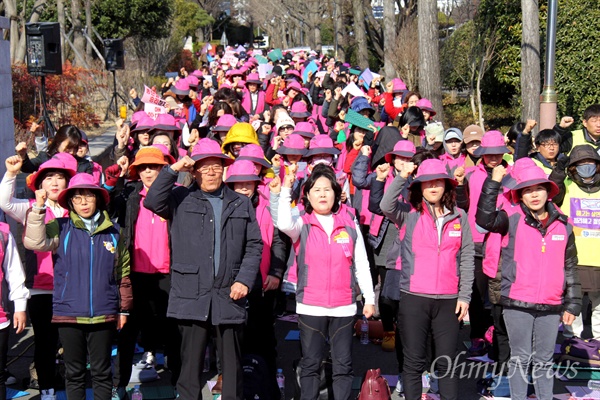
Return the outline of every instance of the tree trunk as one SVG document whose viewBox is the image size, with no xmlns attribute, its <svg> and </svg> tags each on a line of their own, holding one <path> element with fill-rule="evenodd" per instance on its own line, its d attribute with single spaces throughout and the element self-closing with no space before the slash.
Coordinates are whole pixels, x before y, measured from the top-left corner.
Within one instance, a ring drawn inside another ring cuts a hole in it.
<svg viewBox="0 0 600 400">
<path fill-rule="evenodd" d="M 522 120 L 533 119 L 539 122 L 539 113 L 540 109 L 539 100 L 539 96 L 541 91 L 540 72 L 540 48 L 539 25 L 539 12 L 537 0 L 521 0 L 523 28 L 521 52 L 522 63 L 521 76 L 521 95 L 523 104 L 522 113 Z"/>
<path fill-rule="evenodd" d="M 71 13 L 73 28 L 73 39 L 74 51 L 83 57 L 85 53 L 85 39 L 82 34 L 82 29 L 83 29 L 80 17 L 81 11 L 81 0 L 71 0 Z M 76 57 L 73 61 L 74 64 L 78 64 L 81 62 Z M 85 64 L 80 66 L 85 67 Z"/>
<path fill-rule="evenodd" d="M 421 95 L 429 99 L 437 113 L 437 120 L 443 122 L 444 118 L 442 103 L 442 98 L 439 55 L 438 22 L 437 4 L 436 0 L 419 0 L 418 5 L 419 61 L 419 91 Z"/>
<path fill-rule="evenodd" d="M 365 16 L 364 11 L 365 9 L 363 0 L 352 0 L 352 4 L 354 13 L 354 34 L 357 46 L 357 62 L 360 68 L 364 69 L 368 67 L 368 52 L 366 35 L 365 28 Z"/>
<path fill-rule="evenodd" d="M 335 38 L 334 43 L 338 46 L 333 50 L 336 51 L 335 58 L 340 60 L 345 61 L 345 53 L 346 41 L 345 26 L 343 22 L 343 10 L 341 2 L 344 0 L 335 0 L 334 5 L 334 10 L 335 15 L 334 20 L 334 32 Z"/>
<path fill-rule="evenodd" d="M 64 36 L 65 32 L 65 26 L 66 22 L 65 15 L 65 6 L 63 0 L 57 0 L 57 16 L 60 28 L 60 35 L 61 50 L 62 48 L 61 55 L 61 59 L 63 65 L 66 59 L 66 52 Z"/>
<path fill-rule="evenodd" d="M 26 12 L 28 12 L 28 9 L 22 12 L 22 16 L 23 26 L 19 30 L 20 35 L 18 35 L 18 43 L 15 54 L 15 62 L 24 62 L 26 55 L 26 35 L 25 31 L 24 22 L 27 21 L 27 17 Z M 36 0 L 33 9 L 39 10 L 36 12 L 32 12 L 28 22 L 38 22 L 40 16 L 39 12 L 41 12 L 43 6 L 46 2 L 46 0 Z"/>
<path fill-rule="evenodd" d="M 91 4 L 91 0 L 85 0 L 85 5 L 86 27 L 86 34 L 91 37 L 92 33 L 92 21 Z M 86 45 L 86 60 L 88 64 L 91 62 L 93 49 L 92 48 L 92 43 L 86 39 L 85 41 Z"/>
<path fill-rule="evenodd" d="M 383 0 L 383 24 L 384 46 L 384 69 L 386 81 L 390 81 L 397 76 L 393 65 L 394 57 L 397 56 L 393 50 L 396 45 L 396 29 L 395 6 L 395 0 Z"/>
<path fill-rule="evenodd" d="M 5 8 L 6 6 L 5 16 L 10 19 L 10 51 L 11 63 L 16 63 L 15 57 L 17 50 L 19 39 L 19 29 L 17 17 L 17 7 L 16 0 L 5 0 Z"/>
</svg>

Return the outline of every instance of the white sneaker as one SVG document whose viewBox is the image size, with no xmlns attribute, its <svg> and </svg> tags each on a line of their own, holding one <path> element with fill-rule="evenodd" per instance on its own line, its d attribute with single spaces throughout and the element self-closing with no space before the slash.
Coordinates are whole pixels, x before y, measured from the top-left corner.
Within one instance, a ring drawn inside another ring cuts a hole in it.
<svg viewBox="0 0 600 400">
<path fill-rule="evenodd" d="M 41 396 L 41 400 L 56 400 L 56 397 L 54 389 L 49 389 L 45 390 L 41 390 L 40 392 Z"/>
<path fill-rule="evenodd" d="M 136 368 L 145 369 L 147 369 L 155 367 L 155 357 L 152 352 L 145 352 L 142 357 L 140 361 L 136 364 L 135 363 Z"/>
<path fill-rule="evenodd" d="M 403 393 L 403 387 L 402 376 L 400 373 L 398 376 L 398 381 L 396 387 L 396 392 L 400 394 L 401 393 Z"/>
</svg>

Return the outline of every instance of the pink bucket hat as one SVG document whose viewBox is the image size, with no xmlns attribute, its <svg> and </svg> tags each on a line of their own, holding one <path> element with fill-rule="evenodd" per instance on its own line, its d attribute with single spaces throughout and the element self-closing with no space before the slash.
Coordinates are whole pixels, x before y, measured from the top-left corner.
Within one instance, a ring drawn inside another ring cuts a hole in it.
<svg viewBox="0 0 600 400">
<path fill-rule="evenodd" d="M 193 75 L 189 75 L 186 79 L 191 89 L 197 89 L 199 85 L 199 79 L 197 76 Z"/>
<path fill-rule="evenodd" d="M 387 153 L 385 156 L 385 161 L 392 164 L 394 156 L 399 156 L 406 157 L 410 158 L 414 156 L 416 152 L 416 148 L 412 142 L 408 140 L 399 140 L 395 145 L 392 152 Z"/>
<path fill-rule="evenodd" d="M 200 70 L 194 70 L 190 75 L 190 76 L 194 76 L 198 78 L 199 79 L 203 79 L 203 72 Z"/>
<path fill-rule="evenodd" d="M 60 193 L 58 197 L 58 202 L 60 206 L 66 209 L 68 208 L 68 201 L 67 201 L 73 192 L 78 189 L 85 189 L 93 191 L 98 197 L 98 195 L 102 196 L 105 204 L 109 203 L 110 199 L 108 191 L 100 187 L 93 176 L 87 173 L 78 173 L 72 177 L 67 188 Z"/>
<path fill-rule="evenodd" d="M 174 116 L 167 114 L 158 114 L 155 121 L 153 127 L 152 125 L 152 130 L 180 131 L 181 131 L 181 127 L 177 122 Z"/>
<path fill-rule="evenodd" d="M 180 79 L 174 84 L 176 85 L 171 86 L 170 91 L 177 95 L 189 95 L 190 87 L 189 82 L 185 79 Z"/>
<path fill-rule="evenodd" d="M 548 199 L 554 198 L 559 192 L 558 186 L 553 182 L 548 179 L 544 170 L 534 163 L 519 163 L 521 159 L 514 163 L 511 174 L 515 181 L 515 185 L 511 187 L 511 195 L 514 203 L 519 202 L 519 190 L 536 185 L 544 185 L 548 190 Z"/>
<path fill-rule="evenodd" d="M 257 181 L 257 182 L 261 180 L 257 173 L 256 167 L 253 162 L 246 160 L 240 160 L 238 159 L 228 168 L 225 183 L 227 183 Z"/>
<path fill-rule="evenodd" d="M 144 115 L 141 115 L 137 121 L 136 126 L 130 131 L 133 132 L 146 131 L 152 129 L 155 124 L 155 120 L 153 119 L 144 112 Z"/>
<path fill-rule="evenodd" d="M 276 150 L 278 154 L 285 155 L 298 155 L 305 156 L 308 151 L 305 147 L 305 142 L 303 137 L 297 134 L 292 134 L 286 137 L 282 145 Z"/>
<path fill-rule="evenodd" d="M 298 82 L 294 81 L 291 81 L 288 86 L 284 89 L 284 93 L 286 94 L 292 89 L 298 92 L 298 93 L 302 93 L 303 91 L 301 86 Z"/>
<path fill-rule="evenodd" d="M 192 160 L 197 161 L 195 162 L 208 158 L 217 158 L 225 160 L 225 165 L 231 165 L 235 160 L 222 153 L 219 143 L 212 139 L 208 138 L 203 138 L 195 145 L 191 155 Z"/>
<path fill-rule="evenodd" d="M 247 76 L 246 83 L 249 84 L 253 84 L 262 85 L 262 81 L 260 79 L 259 74 L 255 73 L 251 73 Z"/>
<path fill-rule="evenodd" d="M 41 182 L 41 178 L 45 175 L 44 171 L 53 170 L 59 171 L 65 173 L 68 179 L 72 178 L 77 172 L 77 161 L 70 153 L 56 153 L 52 158 L 41 164 L 37 171 L 27 177 L 26 182 L 27 187 L 34 192 L 38 189 Z"/>
<path fill-rule="evenodd" d="M 419 167 L 415 179 L 410 183 L 409 189 L 412 188 L 414 184 L 440 179 L 445 179 L 449 181 L 453 186 L 457 186 L 457 181 L 451 177 L 448 173 L 443 161 L 436 159 L 427 159 L 422 162 Z"/>
<path fill-rule="evenodd" d="M 431 101 L 426 98 L 422 98 L 417 101 L 416 106 L 420 108 L 421 110 L 430 112 L 431 116 L 435 116 L 437 112 L 433 109 Z"/>
<path fill-rule="evenodd" d="M 401 93 L 407 90 L 407 87 L 405 83 L 399 78 L 394 78 L 392 81 L 393 85 L 392 89 L 392 93 Z"/>
<path fill-rule="evenodd" d="M 266 168 L 271 168 L 271 164 L 266 160 L 263 150 L 260 146 L 252 143 L 249 143 L 242 147 L 239 153 L 237 160 L 245 160 L 250 161 L 256 164 L 258 164 Z"/>
<path fill-rule="evenodd" d="M 322 154 L 337 155 L 341 151 L 334 147 L 332 139 L 327 135 L 317 135 L 311 139 L 308 151 L 305 156 L 310 157 L 316 155 Z"/>
<path fill-rule="evenodd" d="M 311 114 L 308 110 L 306 104 L 302 101 L 297 101 L 292 104 L 291 109 L 289 115 L 293 118 L 307 118 L 311 116 Z"/>
<path fill-rule="evenodd" d="M 297 123 L 293 132 L 293 133 L 298 134 L 306 138 L 311 139 L 315 136 L 314 131 L 313 125 L 311 123 L 307 122 L 301 122 Z"/>
<path fill-rule="evenodd" d="M 146 112 L 142 110 L 141 110 L 132 114 L 131 119 L 131 124 L 133 125 L 137 125 L 138 121 L 141 119 L 145 116 L 147 117 L 148 116 Z"/>
<path fill-rule="evenodd" d="M 481 140 L 481 146 L 474 150 L 474 154 L 477 158 L 487 154 L 493 154 L 497 155 L 500 154 L 510 153 L 510 150 L 506 147 L 504 138 L 503 134 L 499 131 L 489 131 L 484 134 Z"/>
<path fill-rule="evenodd" d="M 166 162 L 170 164 L 174 164 L 176 162 L 175 158 L 171 155 L 168 149 L 165 145 L 161 144 L 153 144 L 152 147 L 158 148 L 162 153 L 164 157 Z"/>
<path fill-rule="evenodd" d="M 231 127 L 237 123 L 236 119 L 233 115 L 229 114 L 225 114 L 218 118 L 216 125 L 212 128 L 212 131 L 223 132 L 228 132 L 231 128 Z"/>
</svg>

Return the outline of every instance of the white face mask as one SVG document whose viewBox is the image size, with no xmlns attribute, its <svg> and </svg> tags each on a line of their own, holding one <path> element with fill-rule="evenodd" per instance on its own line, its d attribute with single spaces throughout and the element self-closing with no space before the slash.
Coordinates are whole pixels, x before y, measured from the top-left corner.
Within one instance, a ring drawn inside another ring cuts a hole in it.
<svg viewBox="0 0 600 400">
<path fill-rule="evenodd" d="M 393 102 L 393 106 L 396 108 L 398 108 L 402 106 L 402 99 L 400 98 L 394 98 Z"/>
<path fill-rule="evenodd" d="M 314 156 L 309 164 L 313 167 L 320 164 L 324 164 L 332 167 L 333 157 L 331 156 L 321 155 L 323 156 Z"/>
</svg>

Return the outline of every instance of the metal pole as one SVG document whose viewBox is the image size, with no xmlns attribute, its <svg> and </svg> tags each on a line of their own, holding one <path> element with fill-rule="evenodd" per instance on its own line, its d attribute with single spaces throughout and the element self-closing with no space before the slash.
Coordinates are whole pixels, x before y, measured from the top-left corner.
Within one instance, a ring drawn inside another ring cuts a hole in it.
<svg viewBox="0 0 600 400">
<path fill-rule="evenodd" d="M 557 94 L 555 90 L 554 74 L 555 68 L 555 49 L 557 25 L 557 14 L 558 0 L 549 0 L 548 5 L 547 36 L 545 74 L 545 80 L 543 90 L 540 97 L 540 129 L 552 129 L 556 123 L 557 105 Z"/>
</svg>

